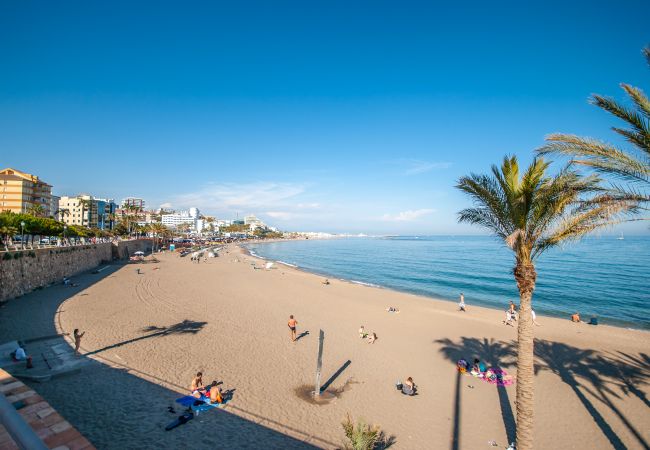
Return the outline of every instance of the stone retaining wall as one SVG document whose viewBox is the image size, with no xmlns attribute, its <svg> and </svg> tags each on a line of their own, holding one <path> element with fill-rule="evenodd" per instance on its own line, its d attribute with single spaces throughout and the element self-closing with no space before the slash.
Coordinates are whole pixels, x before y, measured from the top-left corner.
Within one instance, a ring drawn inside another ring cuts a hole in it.
<svg viewBox="0 0 650 450">
<path fill-rule="evenodd" d="M 131 256 L 137 251 L 142 251 L 146 253 L 151 252 L 152 248 L 152 239 L 136 239 L 138 240 L 121 241 L 113 245 L 112 256 L 116 259 L 127 259 Z"/>
<path fill-rule="evenodd" d="M 61 282 L 64 277 L 68 277 L 96 267 L 102 263 L 106 263 L 112 261 L 112 243 L 101 243 L 66 247 L 58 247 L 30 250 L 0 252 L 0 302 L 22 295 L 37 288 L 46 286 L 56 282 Z"/>
</svg>

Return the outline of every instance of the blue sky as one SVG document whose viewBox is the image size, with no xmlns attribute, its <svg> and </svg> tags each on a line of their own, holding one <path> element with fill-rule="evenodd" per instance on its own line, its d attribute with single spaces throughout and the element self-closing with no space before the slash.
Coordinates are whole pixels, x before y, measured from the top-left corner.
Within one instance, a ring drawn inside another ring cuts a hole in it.
<svg viewBox="0 0 650 450">
<path fill-rule="evenodd" d="M 648 89 L 649 71 L 639 52 L 650 42 L 648 1 L 540 2 L 466 2 L 461 6 L 428 2 L 192 2 L 23 2 L 0 3 L 0 164 L 35 173 L 53 185 L 55 194 L 66 195 L 82 192 L 111 197 L 141 196 L 152 206 L 198 207 L 204 212 L 227 218 L 252 213 L 283 229 L 374 233 L 465 234 L 481 231 L 456 222 L 456 213 L 469 203 L 453 186 L 460 175 L 486 171 L 506 154 L 516 154 L 527 164 L 548 133 L 562 131 L 616 141 L 609 128 L 617 122 L 586 102 L 592 92 L 622 97 L 618 84 L 623 81 Z M 648 234 L 647 224 L 626 225 L 624 232 Z"/>
</svg>

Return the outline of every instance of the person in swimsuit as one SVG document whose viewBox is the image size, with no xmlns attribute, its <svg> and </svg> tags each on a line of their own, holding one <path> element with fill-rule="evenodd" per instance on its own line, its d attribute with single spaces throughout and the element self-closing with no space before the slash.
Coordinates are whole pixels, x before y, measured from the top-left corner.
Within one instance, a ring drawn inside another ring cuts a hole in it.
<svg viewBox="0 0 650 450">
<path fill-rule="evenodd" d="M 466 307 L 464 299 L 464 295 L 462 292 L 460 295 L 459 306 L 459 310 L 465 312 L 466 312 Z"/>
<path fill-rule="evenodd" d="M 217 381 L 213 381 L 210 386 L 209 389 L 210 403 L 214 404 L 215 403 L 223 403 L 223 399 L 221 390 L 217 385 Z"/>
<path fill-rule="evenodd" d="M 512 320 L 516 320 L 516 306 L 513 301 L 510 301 L 509 308 L 509 310 L 511 317 Z"/>
<path fill-rule="evenodd" d="M 291 314 L 288 322 L 288 326 L 290 330 L 290 335 L 292 342 L 295 342 L 296 338 L 296 332 L 297 320 L 295 320 L 293 315 L 292 316 Z"/>
<path fill-rule="evenodd" d="M 85 334 L 85 332 L 81 333 L 79 333 L 79 329 L 75 329 L 73 333 L 75 344 L 75 354 L 78 355 L 80 354 L 79 349 L 80 347 L 81 339 Z"/>
<path fill-rule="evenodd" d="M 202 372 L 198 372 L 194 378 L 192 380 L 190 390 L 193 396 L 197 398 L 200 398 L 203 393 L 205 393 L 205 387 L 202 381 Z"/>
</svg>

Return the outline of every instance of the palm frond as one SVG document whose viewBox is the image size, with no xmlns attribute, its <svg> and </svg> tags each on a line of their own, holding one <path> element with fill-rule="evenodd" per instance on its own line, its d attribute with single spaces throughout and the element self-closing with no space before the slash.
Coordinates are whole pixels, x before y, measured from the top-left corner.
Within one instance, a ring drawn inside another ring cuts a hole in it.
<svg viewBox="0 0 650 450">
<path fill-rule="evenodd" d="M 638 159 L 612 145 L 603 142 L 595 139 L 581 137 L 569 134 L 552 134 L 546 137 L 548 143 L 537 150 L 540 155 L 557 154 L 573 157 L 572 162 L 580 165 L 589 167 L 602 173 L 611 174 L 627 181 L 649 183 L 650 179 L 650 164 L 642 157 Z"/>
<path fill-rule="evenodd" d="M 629 97 L 634 102 L 638 109 L 645 118 L 646 120 L 650 120 L 650 101 L 647 97 L 642 90 L 636 87 L 624 83 L 620 85 L 626 92 Z"/>
<path fill-rule="evenodd" d="M 498 182 L 489 176 L 473 174 L 467 177 L 462 177 L 458 182 L 456 187 L 470 195 L 478 209 L 484 209 L 490 213 L 490 220 L 483 222 L 490 225 L 489 228 L 494 231 L 507 235 L 513 231 L 510 227 L 510 223 L 507 196 L 502 190 Z M 480 222 L 472 222 L 473 218 L 469 215 L 464 219 L 462 214 L 459 220 L 477 224 Z"/>
<path fill-rule="evenodd" d="M 642 150 L 648 152 L 650 147 L 650 127 L 645 117 L 641 114 L 624 106 L 614 99 L 594 94 L 589 102 L 605 110 L 628 123 L 635 132 L 627 131 L 625 134 L 620 131 L 625 131 L 618 128 L 613 128 L 617 133 L 621 134 L 633 144 Z"/>
</svg>

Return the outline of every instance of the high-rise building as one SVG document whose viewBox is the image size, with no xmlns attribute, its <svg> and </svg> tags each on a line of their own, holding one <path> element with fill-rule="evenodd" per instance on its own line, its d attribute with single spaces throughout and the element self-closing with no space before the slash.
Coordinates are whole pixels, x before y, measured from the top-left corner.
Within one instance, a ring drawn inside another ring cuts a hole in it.
<svg viewBox="0 0 650 450">
<path fill-rule="evenodd" d="M 51 211 L 51 190 L 52 186 L 39 179 L 40 177 L 9 168 L 0 171 L 0 211 L 8 210 L 17 213 L 28 213 L 33 206 L 42 206 L 44 216 L 50 216 L 55 211 Z"/>
<path fill-rule="evenodd" d="M 115 214 L 116 206 L 115 202 L 111 199 L 100 199 L 87 194 L 82 194 L 73 197 L 67 196 L 62 196 L 59 201 L 59 220 L 69 225 L 80 225 L 93 228 L 106 229 L 112 229 L 114 225 L 113 215 Z"/>
</svg>

